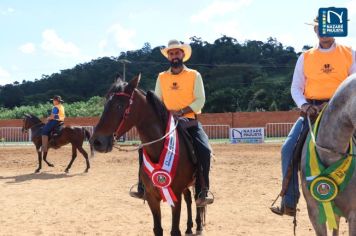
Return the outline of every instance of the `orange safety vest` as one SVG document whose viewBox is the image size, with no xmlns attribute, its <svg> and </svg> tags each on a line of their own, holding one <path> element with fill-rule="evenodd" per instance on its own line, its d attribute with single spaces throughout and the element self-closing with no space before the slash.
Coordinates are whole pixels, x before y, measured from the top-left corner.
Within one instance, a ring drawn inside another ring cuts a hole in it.
<svg viewBox="0 0 356 236">
<path fill-rule="evenodd" d="M 65 115 L 65 113 L 64 108 L 62 104 L 59 104 L 54 106 L 60 111 L 58 113 L 59 119 L 57 119 L 55 120 L 64 121 Z"/>
<path fill-rule="evenodd" d="M 352 51 L 350 47 L 348 47 L 336 44 L 335 48 L 328 52 L 322 52 L 316 48 L 312 48 L 304 53 L 304 73 L 306 81 L 305 87 L 304 94 L 307 99 L 322 100 L 326 100 L 331 98 L 338 87 L 347 77 L 352 64 Z"/>
<path fill-rule="evenodd" d="M 160 73 L 158 77 L 161 89 L 163 102 L 168 110 L 176 110 L 178 111 L 188 106 L 195 101 L 194 89 L 195 81 L 197 75 L 197 71 L 190 69 L 184 69 L 181 73 L 177 74 L 172 74 L 171 72 L 167 71 Z M 184 114 L 184 117 L 191 118 L 195 118 L 194 112 Z"/>
</svg>

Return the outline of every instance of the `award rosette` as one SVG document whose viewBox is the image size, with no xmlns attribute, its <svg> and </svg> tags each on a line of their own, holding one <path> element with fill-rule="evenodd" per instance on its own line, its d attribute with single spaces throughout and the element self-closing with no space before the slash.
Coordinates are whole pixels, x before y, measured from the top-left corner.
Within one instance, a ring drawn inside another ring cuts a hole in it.
<svg viewBox="0 0 356 236">
<path fill-rule="evenodd" d="M 331 201 L 337 196 L 338 192 L 338 187 L 334 180 L 330 178 L 323 176 L 321 176 L 316 178 L 311 182 L 310 186 L 310 190 L 312 195 L 317 201 L 322 202 L 327 202 Z"/>
<path fill-rule="evenodd" d="M 167 171 L 158 170 L 153 172 L 151 178 L 152 181 L 155 186 L 161 188 L 165 188 L 169 187 L 172 181 L 172 179 L 169 173 L 165 172 Z"/>
</svg>

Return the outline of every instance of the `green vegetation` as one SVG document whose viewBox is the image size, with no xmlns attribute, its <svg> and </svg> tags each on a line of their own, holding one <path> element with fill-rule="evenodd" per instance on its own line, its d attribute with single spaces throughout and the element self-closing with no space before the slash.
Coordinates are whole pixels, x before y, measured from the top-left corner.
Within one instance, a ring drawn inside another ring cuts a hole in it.
<svg viewBox="0 0 356 236">
<path fill-rule="evenodd" d="M 65 108 L 65 112 L 67 117 L 81 117 L 100 116 L 102 112 L 103 108 L 104 100 L 102 97 L 95 96 L 90 99 L 86 102 L 76 102 L 69 104 L 64 104 Z M 50 111 L 53 106 L 50 102 L 41 104 L 16 107 L 12 109 L 4 108 L 0 108 L 0 119 L 22 119 L 24 114 L 31 114 L 35 115 L 40 118 L 47 117 Z"/>
<path fill-rule="evenodd" d="M 193 50 L 192 58 L 188 61 L 187 66 L 198 70 L 202 75 L 205 85 L 207 101 L 203 112 L 263 111 L 288 110 L 295 107 L 290 95 L 290 85 L 295 63 L 298 55 L 292 47 L 286 47 L 273 38 L 269 38 L 266 42 L 250 40 L 240 44 L 236 39 L 224 35 L 211 44 L 197 37 L 192 37 L 190 44 Z M 66 102 L 66 116 L 95 116 L 100 114 L 103 104 L 101 97 L 104 96 L 118 73 L 122 71 L 123 66 L 120 60 L 125 59 L 132 62 L 126 65 L 126 78 L 131 79 L 140 72 L 142 76 L 140 87 L 145 90 L 153 90 L 158 73 L 168 69 L 169 65 L 160 52 L 160 47 L 152 48 L 147 42 L 140 50 L 122 52 L 118 57 L 102 57 L 87 63 L 76 65 L 74 68 L 60 71 L 51 75 L 44 75 L 39 79 L 32 81 L 23 80 L 22 83 L 16 82 L 0 87 L 0 119 L 19 118 L 25 113 L 32 113 L 41 117 L 46 115 L 52 104 L 45 102 L 54 95 L 61 95 Z M 303 50 L 309 47 L 305 46 Z"/>
</svg>

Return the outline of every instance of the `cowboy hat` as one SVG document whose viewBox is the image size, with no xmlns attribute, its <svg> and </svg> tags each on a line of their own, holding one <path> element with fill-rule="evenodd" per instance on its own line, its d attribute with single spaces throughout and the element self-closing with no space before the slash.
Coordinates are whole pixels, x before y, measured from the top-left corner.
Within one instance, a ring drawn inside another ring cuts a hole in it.
<svg viewBox="0 0 356 236">
<path fill-rule="evenodd" d="M 55 100 L 60 102 L 63 103 L 64 102 L 61 98 L 61 96 L 57 95 L 56 95 L 51 99 L 49 100 L 51 101 Z"/>
<path fill-rule="evenodd" d="M 188 44 L 183 44 L 179 42 L 180 41 L 173 39 L 175 40 L 170 40 L 167 47 L 163 49 L 161 49 L 161 53 L 167 58 L 168 58 L 168 51 L 172 49 L 181 49 L 184 53 L 185 55 L 183 59 L 183 62 L 187 61 L 191 56 L 192 52 L 191 46 Z"/>
<path fill-rule="evenodd" d="M 319 24 L 319 16 L 317 15 L 314 19 L 312 23 L 305 23 L 305 24 L 313 26 L 318 26 Z M 347 21 L 350 21 L 348 18 Z"/>
</svg>

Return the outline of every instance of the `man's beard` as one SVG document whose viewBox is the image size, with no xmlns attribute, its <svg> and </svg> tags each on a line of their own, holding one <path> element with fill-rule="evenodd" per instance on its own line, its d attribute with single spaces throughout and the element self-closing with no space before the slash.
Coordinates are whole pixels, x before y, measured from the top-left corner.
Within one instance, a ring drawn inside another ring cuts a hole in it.
<svg viewBox="0 0 356 236">
<path fill-rule="evenodd" d="M 171 67 L 176 68 L 178 68 L 182 66 L 183 64 L 183 60 L 181 59 L 175 59 L 170 62 L 171 63 Z"/>
</svg>

